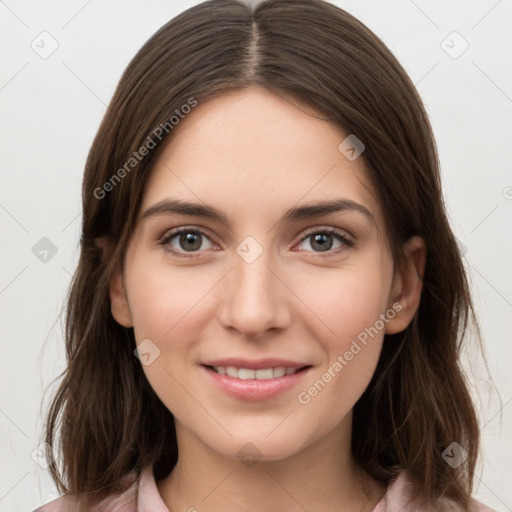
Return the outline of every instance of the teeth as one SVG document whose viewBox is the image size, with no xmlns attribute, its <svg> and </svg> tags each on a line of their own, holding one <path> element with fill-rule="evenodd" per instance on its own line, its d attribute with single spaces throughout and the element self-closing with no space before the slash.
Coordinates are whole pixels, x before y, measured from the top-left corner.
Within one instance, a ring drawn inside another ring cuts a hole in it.
<svg viewBox="0 0 512 512">
<path fill-rule="evenodd" d="M 223 367 L 221 366 L 214 366 L 213 370 L 222 375 L 226 375 L 243 380 L 253 379 L 260 380 L 269 380 L 269 379 L 282 377 L 286 375 L 290 375 L 298 371 L 300 368 L 287 368 L 281 367 L 261 369 L 256 370 L 244 368 L 239 368 L 232 366 Z"/>
<path fill-rule="evenodd" d="M 232 366 L 229 366 L 225 368 L 226 373 L 228 376 L 238 378 L 238 370 L 237 368 Z"/>
<path fill-rule="evenodd" d="M 255 374 L 254 378 L 262 380 L 275 378 L 274 377 L 274 371 L 270 368 L 266 369 L 259 369 L 254 372 Z M 240 371 L 239 373 L 239 378 L 240 376 Z"/>
<path fill-rule="evenodd" d="M 247 369 L 242 368 L 238 369 L 238 378 L 243 380 L 254 379 L 255 379 L 256 375 L 256 371 L 251 369 Z"/>
<path fill-rule="evenodd" d="M 286 371 L 284 367 L 278 367 L 273 370 L 274 377 L 281 377 L 285 375 L 285 371 Z"/>
</svg>

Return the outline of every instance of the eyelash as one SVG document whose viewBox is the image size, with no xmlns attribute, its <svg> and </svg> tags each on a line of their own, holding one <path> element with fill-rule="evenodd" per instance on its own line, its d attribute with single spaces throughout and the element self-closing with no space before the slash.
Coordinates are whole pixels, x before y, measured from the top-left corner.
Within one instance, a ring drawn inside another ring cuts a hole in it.
<svg viewBox="0 0 512 512">
<path fill-rule="evenodd" d="M 351 248 L 356 244 L 350 240 L 339 231 L 332 228 L 319 229 L 315 228 L 314 230 L 308 231 L 300 241 L 301 243 L 311 236 L 317 234 L 326 234 L 335 236 L 344 244 L 337 249 L 324 252 L 314 253 L 321 258 L 329 258 L 337 255 L 348 248 Z M 169 233 L 166 233 L 160 240 L 159 245 L 166 246 L 165 250 L 174 256 L 186 259 L 197 257 L 198 252 L 188 254 L 179 252 L 170 248 L 169 242 L 178 235 L 185 233 L 196 233 L 209 239 L 208 235 L 199 229 L 195 228 L 181 227 L 175 229 Z"/>
</svg>

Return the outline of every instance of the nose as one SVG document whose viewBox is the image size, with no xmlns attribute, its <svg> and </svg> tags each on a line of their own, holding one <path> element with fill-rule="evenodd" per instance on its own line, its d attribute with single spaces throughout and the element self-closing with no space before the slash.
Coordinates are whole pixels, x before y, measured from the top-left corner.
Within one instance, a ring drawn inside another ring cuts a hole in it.
<svg viewBox="0 0 512 512">
<path fill-rule="evenodd" d="M 289 326 L 291 317 L 289 303 L 291 294 L 284 283 L 283 277 L 273 268 L 267 250 L 263 252 L 256 260 L 249 263 L 237 254 L 233 254 L 233 269 L 227 275 L 224 281 L 218 311 L 218 315 L 222 324 L 226 328 L 237 331 L 247 337 L 254 339 L 262 337 L 269 329 L 283 329 Z"/>
</svg>

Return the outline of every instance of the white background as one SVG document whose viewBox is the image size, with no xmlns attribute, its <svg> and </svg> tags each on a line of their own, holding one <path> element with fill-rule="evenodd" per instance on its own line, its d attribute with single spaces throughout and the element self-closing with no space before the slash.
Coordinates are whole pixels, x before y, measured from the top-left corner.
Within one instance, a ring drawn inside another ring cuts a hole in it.
<svg viewBox="0 0 512 512">
<path fill-rule="evenodd" d="M 2 259 L 0 289 L 2 343 L 0 403 L 0 511 L 29 511 L 57 496 L 46 470 L 40 467 L 31 455 L 40 441 L 43 414 L 48 403 L 49 391 L 42 405 L 43 391 L 65 366 L 64 347 L 59 316 L 77 259 L 80 221 L 80 187 L 86 155 L 122 71 L 147 38 L 177 13 L 199 2 L 151 0 L 126 2 L 89 0 L 45 1 L 0 1 L 1 66 L 0 70 L 1 166 L 0 214 Z M 363 0 L 339 0 L 335 3 L 355 15 L 383 39 L 416 83 L 431 118 L 440 151 L 447 207 L 455 234 L 466 249 L 465 257 L 472 277 L 475 300 L 484 335 L 491 374 L 502 401 L 482 370 L 472 377 L 482 419 L 483 459 L 474 496 L 499 511 L 512 511 L 512 494 L 509 464 L 512 459 L 512 371 L 512 269 L 512 0 L 451 1 L 401 0 L 382 2 Z M 40 261 L 31 250 L 42 237 L 50 238 L 58 252 L 46 262 Z M 45 49 L 51 48 L 50 36 L 39 36 L 45 30 L 58 42 L 58 49 L 45 60 L 31 48 L 45 38 Z"/>
</svg>

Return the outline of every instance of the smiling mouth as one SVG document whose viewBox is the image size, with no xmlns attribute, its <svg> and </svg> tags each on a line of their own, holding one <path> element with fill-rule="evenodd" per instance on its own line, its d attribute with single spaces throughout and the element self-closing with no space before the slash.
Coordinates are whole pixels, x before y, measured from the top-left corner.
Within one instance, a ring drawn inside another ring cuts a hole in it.
<svg viewBox="0 0 512 512">
<path fill-rule="evenodd" d="M 218 366 L 202 365 L 210 370 L 218 374 L 241 380 L 269 380 L 284 377 L 298 373 L 312 367 L 310 366 L 305 366 L 297 368 L 271 367 L 273 368 L 256 369 L 240 368 L 232 366 Z"/>
</svg>

